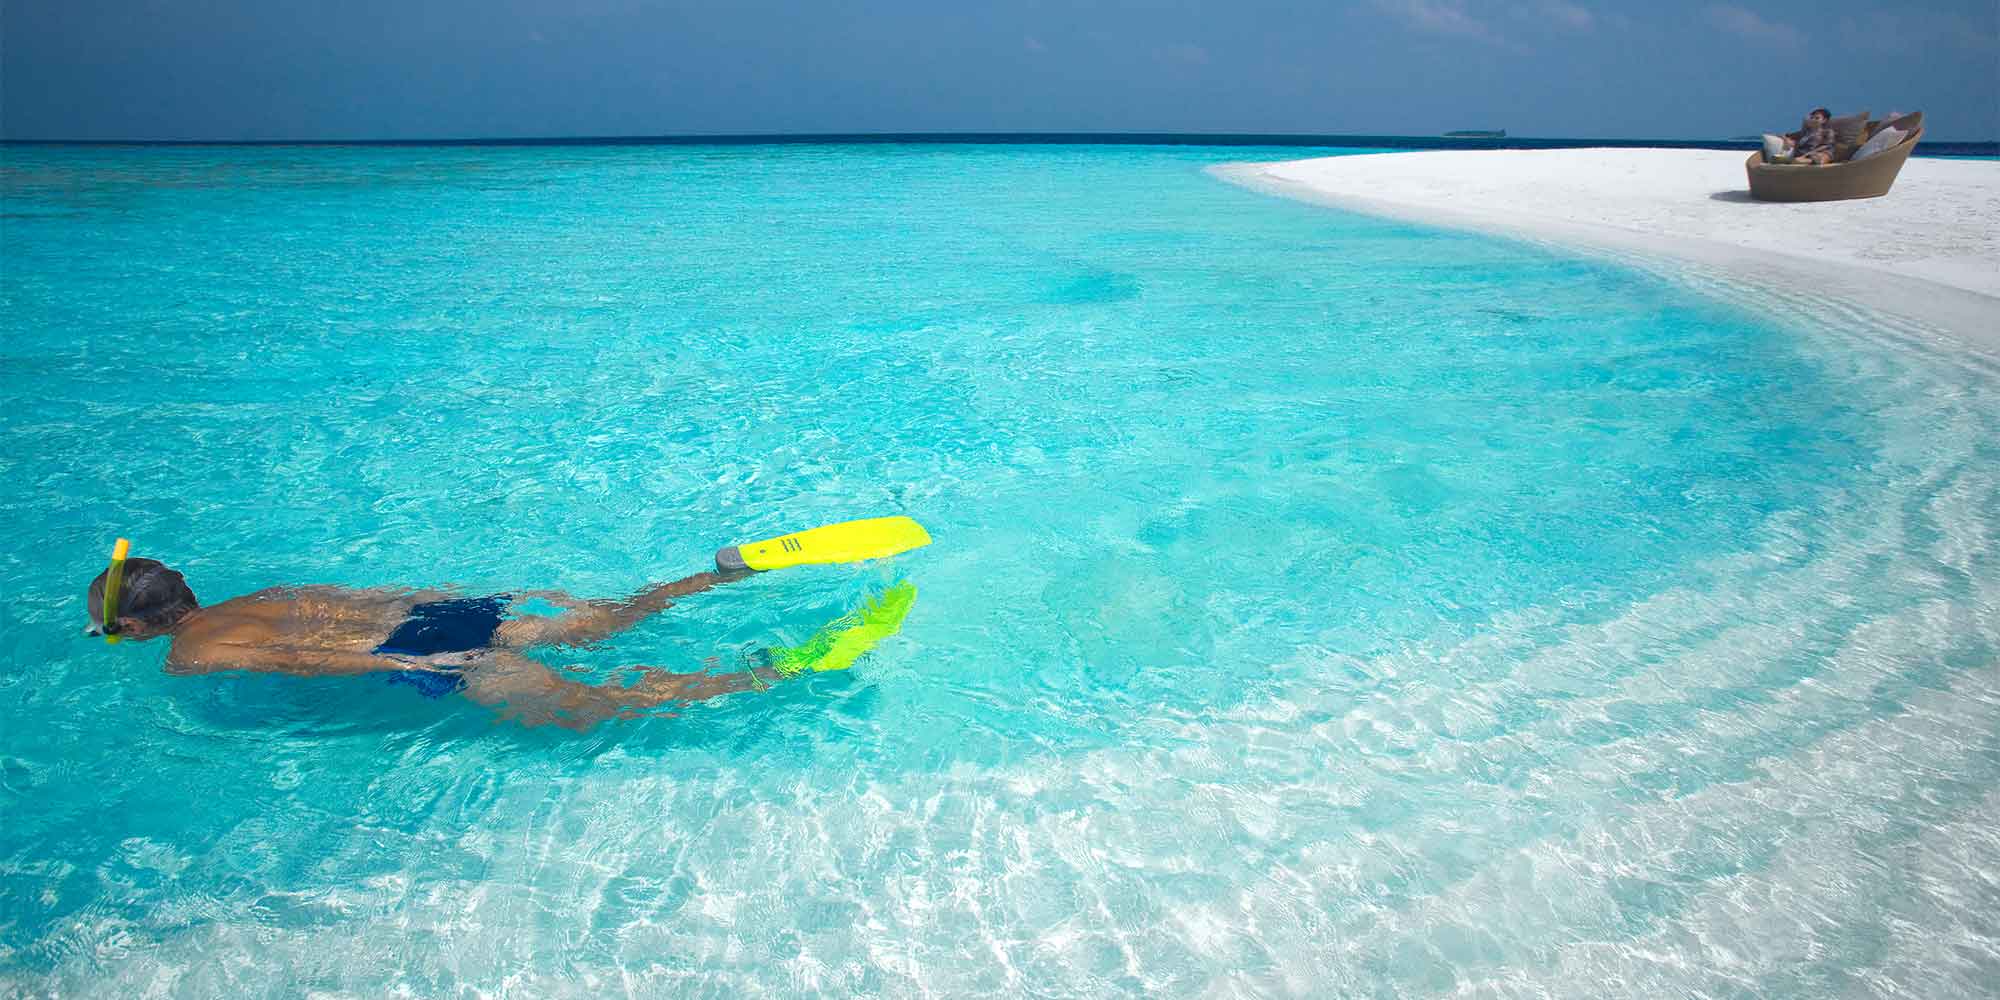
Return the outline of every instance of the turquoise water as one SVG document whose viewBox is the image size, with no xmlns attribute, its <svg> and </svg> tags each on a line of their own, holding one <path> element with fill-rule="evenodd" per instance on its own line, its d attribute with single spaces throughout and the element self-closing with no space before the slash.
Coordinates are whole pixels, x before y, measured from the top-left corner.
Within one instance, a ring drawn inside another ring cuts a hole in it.
<svg viewBox="0 0 2000 1000">
<path fill-rule="evenodd" d="M 1714 283 L 1264 198 L 1202 172 L 1243 149 L 881 147 L 5 150 L 0 479 L 6 656 L 0 704 L 0 991 L 119 995 L 1106 995 L 1976 995 L 2000 981 L 2000 404 L 1992 366 L 1867 314 L 1801 331 Z M 84 589 L 116 535 L 183 570 L 204 601 L 280 584 L 562 589 L 606 597 L 705 567 L 718 544 L 888 512 L 917 516 L 937 542 L 887 563 L 778 572 L 697 597 L 569 664 L 730 669 L 907 577 L 921 594 L 904 629 L 849 671 L 575 734 L 496 724 L 482 708 L 366 681 L 163 675 L 164 646 L 84 642 Z"/>
</svg>

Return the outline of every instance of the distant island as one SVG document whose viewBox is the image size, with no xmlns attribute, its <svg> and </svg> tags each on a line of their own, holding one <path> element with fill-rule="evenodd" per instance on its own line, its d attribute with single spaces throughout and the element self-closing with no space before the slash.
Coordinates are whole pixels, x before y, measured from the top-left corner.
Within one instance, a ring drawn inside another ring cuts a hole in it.
<svg viewBox="0 0 2000 1000">
<path fill-rule="evenodd" d="M 1449 131 L 1443 134 L 1443 138 L 1466 139 L 1497 139 L 1506 137 L 1506 130 L 1469 130 Z"/>
</svg>

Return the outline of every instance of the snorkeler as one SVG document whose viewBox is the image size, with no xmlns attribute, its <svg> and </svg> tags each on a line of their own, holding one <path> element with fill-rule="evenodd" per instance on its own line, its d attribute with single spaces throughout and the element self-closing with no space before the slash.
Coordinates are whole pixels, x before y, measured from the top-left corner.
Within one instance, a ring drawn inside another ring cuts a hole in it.
<svg viewBox="0 0 2000 1000">
<path fill-rule="evenodd" d="M 141 641 L 166 635 L 172 641 L 164 669 L 182 675 L 238 671 L 313 676 L 379 674 L 433 698 L 456 692 L 531 726 L 551 723 L 580 730 L 668 703 L 696 701 L 768 685 L 810 670 L 841 670 L 876 641 L 896 630 L 915 595 L 905 582 L 861 610 L 825 627 L 803 646 L 766 651 L 765 664 L 736 674 L 672 673 L 644 666 L 631 686 L 587 684 L 570 678 L 525 654 L 536 647 L 586 646 L 615 636 L 686 597 L 763 570 L 807 563 L 847 562 L 885 556 L 929 543 L 928 535 L 909 518 L 882 518 L 834 525 L 718 551 L 717 569 L 646 588 L 624 601 L 589 601 L 547 589 L 468 599 L 439 591 L 397 591 L 318 586 L 272 588 L 203 607 L 180 573 L 153 559 L 126 558 L 127 543 L 121 538 L 108 568 L 90 583 L 90 635 Z M 513 613 L 512 604 L 535 599 L 563 610 L 557 615 Z"/>
</svg>

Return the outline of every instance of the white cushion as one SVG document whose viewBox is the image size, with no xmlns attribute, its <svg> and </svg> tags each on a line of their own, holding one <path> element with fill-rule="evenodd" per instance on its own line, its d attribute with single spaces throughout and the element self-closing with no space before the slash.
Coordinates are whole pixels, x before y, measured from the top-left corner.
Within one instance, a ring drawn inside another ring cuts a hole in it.
<svg viewBox="0 0 2000 1000">
<path fill-rule="evenodd" d="M 1775 163 L 1782 162 L 1789 157 L 1790 143 L 1784 136 L 1775 134 L 1764 134 L 1762 138 L 1764 163 Z"/>
<path fill-rule="evenodd" d="M 1908 133 L 1897 128 L 1884 126 L 1856 150 L 1849 161 L 1860 161 L 1885 151 L 1897 145 Z"/>
</svg>

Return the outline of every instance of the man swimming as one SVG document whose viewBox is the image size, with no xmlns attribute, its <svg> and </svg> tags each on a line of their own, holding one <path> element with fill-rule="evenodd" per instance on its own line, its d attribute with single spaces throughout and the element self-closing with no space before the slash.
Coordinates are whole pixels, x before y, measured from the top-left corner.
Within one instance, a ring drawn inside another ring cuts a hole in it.
<svg viewBox="0 0 2000 1000">
<path fill-rule="evenodd" d="M 670 702 L 695 701 L 771 684 L 806 672 L 844 670 L 878 641 L 897 632 L 915 597 L 914 585 L 901 581 L 860 608 L 824 626 L 799 647 L 763 649 L 761 665 L 736 674 L 676 673 L 638 666 L 639 679 L 629 686 L 599 686 L 573 680 L 524 654 L 532 648 L 589 646 L 623 632 L 682 598 L 755 573 L 800 565 L 849 563 L 882 558 L 930 544 L 930 536 L 914 519 L 901 515 L 849 521 L 723 548 L 715 554 L 716 569 L 647 588 L 625 601 L 590 601 L 547 590 L 468 598 L 440 591 L 373 590 L 320 586 L 267 589 L 204 608 L 179 573 L 152 559 L 128 558 L 129 541 L 119 538 L 110 565 L 88 587 L 89 633 L 116 640 L 171 637 L 165 670 L 176 675 L 239 671 L 314 676 L 380 674 L 432 697 L 458 692 L 526 725 L 555 724 L 579 730 Z M 564 610 L 558 615 L 522 614 L 514 605 L 534 599 Z"/>
<path fill-rule="evenodd" d="M 647 588 L 625 601 L 588 601 L 550 590 L 469 599 L 438 591 L 365 590 L 324 586 L 267 589 L 207 606 L 200 604 L 180 573 L 151 558 L 126 559 L 111 621 L 104 620 L 104 594 L 111 569 L 99 574 L 89 587 L 90 633 L 140 641 L 165 636 L 172 641 L 164 669 L 178 675 L 239 671 L 311 676 L 379 674 L 435 698 L 456 691 L 527 725 L 553 724 L 579 729 L 671 702 L 702 700 L 783 680 L 781 672 L 765 666 L 737 674 L 673 673 L 642 667 L 637 682 L 625 687 L 581 683 L 524 654 L 535 647 L 587 646 L 623 632 L 682 598 L 752 574 L 751 569 L 707 571 Z M 533 598 L 564 610 L 558 615 L 509 613 L 512 604 Z"/>
</svg>

